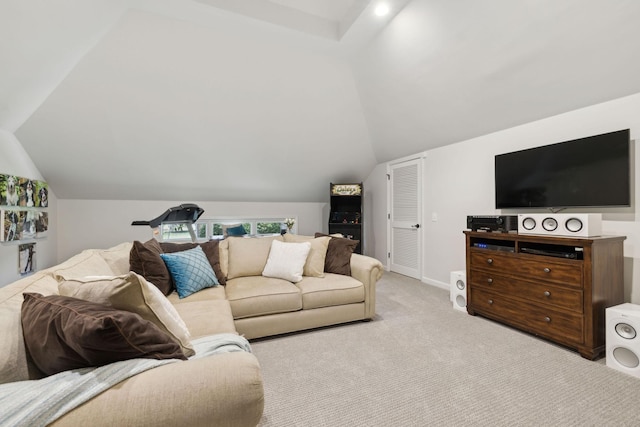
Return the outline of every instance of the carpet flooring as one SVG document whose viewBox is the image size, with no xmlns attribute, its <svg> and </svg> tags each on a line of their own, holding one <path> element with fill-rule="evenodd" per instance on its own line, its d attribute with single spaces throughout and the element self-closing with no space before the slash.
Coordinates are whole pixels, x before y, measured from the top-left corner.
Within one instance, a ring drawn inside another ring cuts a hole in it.
<svg viewBox="0 0 640 427">
<path fill-rule="evenodd" d="M 604 358 L 594 362 L 585 359 L 575 352 L 478 316 L 471 316 L 453 309 L 446 291 L 394 273 L 386 273 L 377 285 L 377 316 L 372 320 L 252 341 L 252 348 L 261 365 L 265 388 L 265 410 L 259 427 L 312 426 L 628 426 L 640 426 L 640 380 L 607 367 Z"/>
</svg>

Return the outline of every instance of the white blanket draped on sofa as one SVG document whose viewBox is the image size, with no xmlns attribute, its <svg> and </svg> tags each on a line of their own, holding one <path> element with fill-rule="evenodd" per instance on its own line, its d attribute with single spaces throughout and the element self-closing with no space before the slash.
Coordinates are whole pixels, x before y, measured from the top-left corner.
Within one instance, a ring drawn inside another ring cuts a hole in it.
<svg viewBox="0 0 640 427">
<path fill-rule="evenodd" d="M 166 364 L 180 362 L 176 359 L 165 360 L 145 359 L 132 359 L 94 368 L 86 368 L 67 371 L 38 380 L 22 381 L 0 385 L 0 426 L 46 426 L 73 409 L 122 381 L 146 370 Z M 244 337 L 233 334 L 217 334 L 196 339 L 192 341 L 196 354 L 189 359 L 196 359 L 222 353 L 241 351 L 252 352 L 249 343 Z"/>
</svg>

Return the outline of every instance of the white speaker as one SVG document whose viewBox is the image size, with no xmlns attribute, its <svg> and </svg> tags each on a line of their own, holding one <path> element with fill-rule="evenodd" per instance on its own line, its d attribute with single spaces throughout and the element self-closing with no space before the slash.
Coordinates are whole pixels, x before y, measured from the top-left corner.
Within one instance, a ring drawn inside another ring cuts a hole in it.
<svg viewBox="0 0 640 427">
<path fill-rule="evenodd" d="M 640 305 L 627 303 L 611 307 L 605 309 L 606 325 L 606 365 L 610 367 L 636 377 L 640 378 Z"/>
<path fill-rule="evenodd" d="M 560 236 L 583 237 L 589 237 L 600 236 L 602 233 L 602 214 L 518 214 L 518 234 L 530 234 Z"/>
<path fill-rule="evenodd" d="M 466 272 L 464 271 L 452 271 L 450 277 L 450 298 L 453 304 L 454 309 L 461 311 L 466 312 L 467 291 Z"/>
</svg>

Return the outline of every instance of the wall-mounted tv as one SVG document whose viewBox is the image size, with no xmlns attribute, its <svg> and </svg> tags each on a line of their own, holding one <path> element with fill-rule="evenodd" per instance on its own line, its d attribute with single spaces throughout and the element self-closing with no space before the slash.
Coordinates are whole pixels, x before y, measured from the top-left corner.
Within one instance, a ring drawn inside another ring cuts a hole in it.
<svg viewBox="0 0 640 427">
<path fill-rule="evenodd" d="M 626 129 L 608 133 L 499 155 L 495 155 L 495 194 L 496 208 L 543 208 L 597 207 L 630 206 L 630 130 Z"/>
</svg>

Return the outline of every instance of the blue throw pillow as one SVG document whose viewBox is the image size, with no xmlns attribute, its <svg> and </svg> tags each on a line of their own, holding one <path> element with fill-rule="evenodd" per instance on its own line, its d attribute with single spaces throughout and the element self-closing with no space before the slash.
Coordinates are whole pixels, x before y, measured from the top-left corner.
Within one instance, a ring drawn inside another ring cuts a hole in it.
<svg viewBox="0 0 640 427">
<path fill-rule="evenodd" d="M 189 250 L 178 252 L 160 254 L 168 269 L 174 281 L 179 297 L 184 298 L 202 289 L 219 285 L 219 283 L 211 266 L 206 256 L 200 246 Z"/>
<path fill-rule="evenodd" d="M 242 225 L 238 225 L 238 226 L 227 228 L 227 235 L 230 236 L 242 236 L 246 234 L 247 234 L 243 226 Z"/>
</svg>

